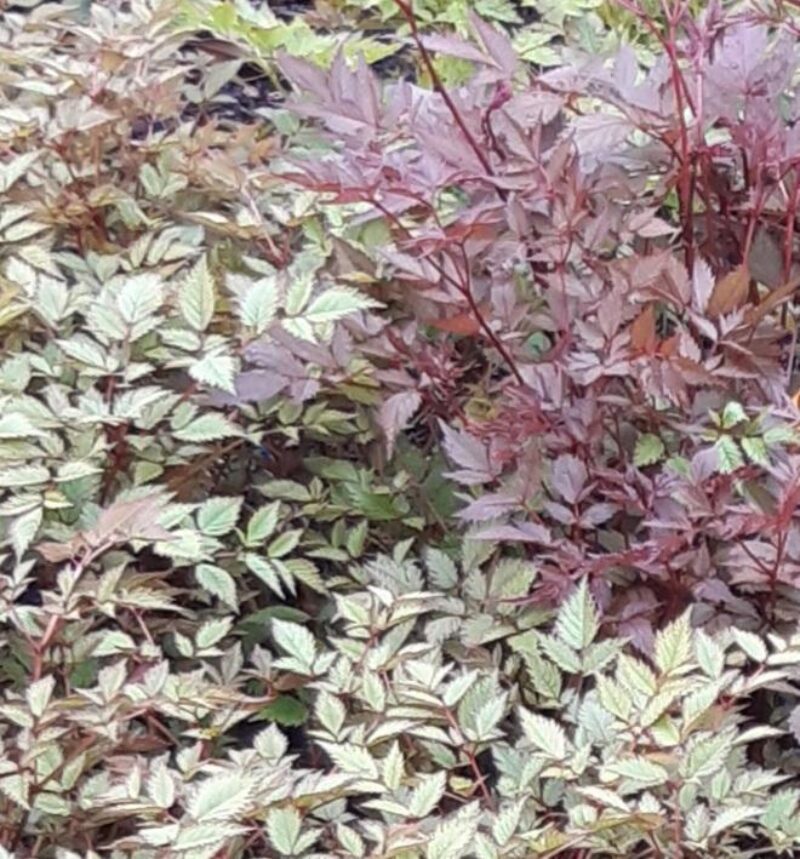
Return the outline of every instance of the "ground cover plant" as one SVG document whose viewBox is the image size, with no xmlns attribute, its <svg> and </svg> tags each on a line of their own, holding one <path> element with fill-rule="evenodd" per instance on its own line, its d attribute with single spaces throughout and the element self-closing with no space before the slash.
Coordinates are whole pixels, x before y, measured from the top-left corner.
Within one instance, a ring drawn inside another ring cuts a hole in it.
<svg viewBox="0 0 800 859">
<path fill-rule="evenodd" d="M 481 2 L 171 3 L 20 4 L 3 10 L 0 34 L 0 857 L 203 857 L 590 857 L 794 856 L 800 848 L 798 505 L 800 482 L 797 391 L 798 15 L 792 3 Z"/>
</svg>

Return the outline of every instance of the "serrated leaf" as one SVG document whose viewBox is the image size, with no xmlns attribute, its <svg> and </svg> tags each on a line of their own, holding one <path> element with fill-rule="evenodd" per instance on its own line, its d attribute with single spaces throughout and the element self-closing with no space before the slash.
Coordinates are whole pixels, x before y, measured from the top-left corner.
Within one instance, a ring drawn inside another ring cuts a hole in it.
<svg viewBox="0 0 800 859">
<path fill-rule="evenodd" d="M 366 748 L 350 743 L 337 744 L 321 741 L 320 746 L 325 750 L 334 762 L 343 772 L 361 775 L 373 779 L 379 779 L 379 773 L 376 761 Z"/>
<path fill-rule="evenodd" d="M 506 806 L 497 816 L 492 826 L 492 834 L 496 842 L 501 846 L 508 844 L 516 832 L 524 805 L 524 800 L 520 800 L 512 804 Z"/>
<path fill-rule="evenodd" d="M 736 426 L 740 423 L 747 421 L 747 415 L 744 409 L 740 403 L 733 401 L 729 401 L 724 407 L 721 418 L 721 427 L 724 429 L 730 429 Z"/>
<path fill-rule="evenodd" d="M 198 565 L 195 569 L 195 576 L 199 586 L 208 591 L 234 610 L 238 609 L 238 603 L 235 583 L 232 576 L 224 569 L 216 565 L 204 563 Z"/>
<path fill-rule="evenodd" d="M 720 471 L 725 474 L 734 472 L 744 464 L 744 458 L 737 442 L 731 436 L 723 435 L 715 442 L 714 449 L 717 455 L 718 467 Z"/>
<path fill-rule="evenodd" d="M 244 555 L 243 559 L 248 569 L 252 572 L 271 590 L 279 596 L 283 596 L 284 591 L 276 568 L 272 562 L 252 552 L 248 552 Z"/>
<path fill-rule="evenodd" d="M 544 654 L 564 671 L 570 673 L 578 673 L 581 669 L 581 662 L 579 657 L 575 651 L 567 644 L 559 638 L 547 635 L 539 635 L 538 640 Z"/>
<path fill-rule="evenodd" d="M 731 633 L 735 642 L 748 657 L 754 661 L 762 664 L 767 661 L 768 653 L 767 649 L 761 638 L 753 633 L 734 627 L 732 627 Z"/>
<path fill-rule="evenodd" d="M 257 546 L 269 537 L 275 530 L 278 524 L 280 509 L 280 502 L 275 502 L 265 505 L 255 511 L 248 523 L 246 535 L 246 541 L 248 545 L 252 547 Z"/>
<path fill-rule="evenodd" d="M 186 426 L 174 432 L 174 438 L 180 441 L 191 442 L 200 442 L 217 440 L 241 435 L 241 430 L 234 424 L 222 415 L 213 413 L 207 413 L 193 420 Z"/>
<path fill-rule="evenodd" d="M 687 746 L 686 755 L 681 768 L 683 775 L 690 779 L 695 778 L 700 779 L 710 777 L 723 767 L 731 751 L 735 734 L 728 731 L 717 734 L 695 735 Z"/>
<path fill-rule="evenodd" d="M 301 830 L 302 822 L 299 812 L 293 807 L 285 808 L 272 808 L 268 814 L 266 823 L 268 836 L 274 848 L 282 855 L 290 856 L 294 855 L 295 847 Z"/>
<path fill-rule="evenodd" d="M 165 764 L 161 763 L 152 768 L 147 783 L 147 791 L 150 798 L 154 801 L 156 805 L 163 809 L 168 809 L 175 803 L 175 783 L 168 769 Z"/>
<path fill-rule="evenodd" d="M 357 857 L 363 857 L 366 852 L 365 844 L 360 835 L 352 828 L 340 823 L 336 825 L 336 838 L 349 855 Z"/>
<path fill-rule="evenodd" d="M 20 559 L 26 552 L 39 530 L 43 517 L 43 511 L 41 507 L 36 508 L 14 519 L 8 529 L 11 545 L 17 558 Z"/>
<path fill-rule="evenodd" d="M 272 623 L 272 630 L 276 643 L 285 651 L 307 668 L 307 673 L 313 673 L 313 665 L 316 653 L 316 645 L 313 635 L 303 626 L 290 622 L 275 619 Z"/>
<path fill-rule="evenodd" d="M 303 529 L 291 529 L 281 534 L 270 543 L 267 552 L 269 557 L 275 559 L 284 557 L 293 551 L 298 544 L 303 534 Z"/>
<path fill-rule="evenodd" d="M 630 813 L 630 809 L 627 803 L 616 792 L 597 786 L 576 787 L 577 792 L 602 806 L 615 809 L 624 813 Z"/>
<path fill-rule="evenodd" d="M 588 590 L 587 580 L 584 578 L 570 596 L 559 612 L 556 627 L 556 632 L 559 638 L 568 645 L 576 650 L 580 650 L 591 644 L 595 637 L 599 628 L 599 618 L 595 603 Z"/>
<path fill-rule="evenodd" d="M 659 632 L 656 637 L 654 653 L 656 665 L 663 674 L 669 674 L 678 673 L 685 669 L 692 655 L 692 644 L 693 640 L 688 611 L 674 621 L 665 629 Z"/>
<path fill-rule="evenodd" d="M 742 807 L 727 808 L 718 813 L 712 823 L 708 833 L 709 838 L 713 837 L 729 829 L 746 820 L 758 817 L 761 813 L 761 808 L 754 806 L 740 806 Z"/>
<path fill-rule="evenodd" d="M 765 442 L 762 438 L 748 436 L 741 438 L 741 445 L 748 459 L 755 464 L 765 466 L 769 465 L 769 455 L 767 446 Z"/>
<path fill-rule="evenodd" d="M 382 405 L 378 414 L 378 423 L 384 433 L 388 456 L 391 457 L 398 434 L 404 430 L 421 405 L 423 399 L 418 391 L 411 390 L 396 393 L 390 396 Z"/>
<path fill-rule="evenodd" d="M 663 767 L 650 761 L 643 757 L 637 756 L 608 764 L 605 768 L 608 772 L 643 786 L 649 786 L 662 785 L 667 782 L 669 775 L 668 771 Z"/>
<path fill-rule="evenodd" d="M 232 619 L 228 617 L 207 620 L 200 626 L 195 635 L 195 640 L 196 644 L 199 649 L 206 649 L 214 647 L 217 644 L 226 636 L 230 629 L 232 624 Z"/>
<path fill-rule="evenodd" d="M 189 273 L 179 291 L 179 306 L 182 316 L 193 329 L 200 332 L 205 331 L 213 318 L 215 307 L 215 284 L 208 267 L 207 259 L 204 255 Z"/>
<path fill-rule="evenodd" d="M 523 730 L 528 740 L 543 754 L 556 760 L 562 760 L 566 759 L 568 741 L 563 728 L 553 720 L 521 708 L 520 715 Z"/>
<path fill-rule="evenodd" d="M 254 283 L 246 292 L 240 303 L 239 311 L 241 320 L 244 325 L 253 329 L 256 334 L 262 334 L 274 319 L 278 308 L 279 294 L 276 282 L 270 278 L 262 278 Z"/>
<path fill-rule="evenodd" d="M 347 713 L 343 704 L 337 697 L 323 690 L 317 698 L 314 710 L 316 718 L 322 726 L 336 739 L 345 721 Z"/>
<path fill-rule="evenodd" d="M 665 446 L 661 438 L 655 435 L 649 433 L 640 435 L 637 440 L 634 452 L 634 464 L 638 467 L 643 467 L 655 464 L 663 458 L 665 454 Z"/>
<path fill-rule="evenodd" d="M 409 815 L 418 818 L 425 818 L 437 807 L 444 793 L 446 782 L 446 773 L 443 769 L 433 774 L 424 776 L 412 792 L 408 800 Z"/>
<path fill-rule="evenodd" d="M 315 298 L 303 313 L 303 319 L 314 324 L 332 322 L 362 310 L 379 307 L 380 303 L 349 287 L 335 286 Z"/>
<path fill-rule="evenodd" d="M 395 741 L 391 746 L 388 753 L 381 762 L 381 768 L 383 780 L 387 787 L 391 790 L 395 790 L 400 787 L 404 774 L 405 764 L 403 755 L 398 742 Z"/>
<path fill-rule="evenodd" d="M 30 684 L 27 689 L 25 695 L 31 714 L 38 719 L 43 715 L 48 705 L 55 687 L 55 677 L 52 675 L 48 675 Z"/>
<path fill-rule="evenodd" d="M 37 149 L 32 151 L 17 155 L 4 162 L 0 167 L 0 193 L 5 193 L 23 176 L 24 176 L 33 165 L 42 155 L 42 150 Z"/>
<path fill-rule="evenodd" d="M 0 469 L 0 486 L 5 488 L 20 487 L 30 487 L 49 482 L 51 478 L 50 471 L 43 466 L 31 464 Z"/>
<path fill-rule="evenodd" d="M 189 366 L 188 371 L 191 377 L 197 381 L 214 388 L 218 388 L 236 396 L 235 377 L 238 367 L 237 361 L 231 356 L 222 354 L 209 354 Z"/>
<path fill-rule="evenodd" d="M 236 820 L 249 805 L 253 791 L 253 783 L 240 773 L 214 775 L 206 779 L 192 793 L 187 804 L 187 811 L 191 818 L 199 822 L 213 820 Z"/>
<path fill-rule="evenodd" d="M 695 656 L 700 667 L 709 678 L 716 679 L 720 677 L 724 668 L 725 656 L 723 649 L 712 637 L 701 630 L 695 632 L 694 643 Z"/>
<path fill-rule="evenodd" d="M 710 815 L 708 809 L 705 805 L 699 804 L 692 808 L 686 818 L 685 832 L 688 839 L 695 842 L 702 842 L 707 836 L 710 825 Z"/>
<path fill-rule="evenodd" d="M 477 808 L 477 802 L 465 807 L 457 814 L 449 818 L 436 829 L 433 836 L 428 842 L 425 849 L 425 859 L 460 859 L 472 853 L 471 849 L 475 839 L 478 822 L 476 814 Z"/>
<path fill-rule="evenodd" d="M 197 513 L 197 523 L 200 530 L 205 534 L 211 536 L 221 536 L 230 532 L 235 526 L 239 516 L 243 499 L 239 497 L 226 497 L 220 496 L 207 499 L 200 507 Z"/>
<path fill-rule="evenodd" d="M 0 415 L 0 440 L 7 439 L 26 439 L 30 437 L 40 437 L 46 434 L 39 429 L 32 423 L 30 419 L 23 415 L 15 412 Z"/>
<path fill-rule="evenodd" d="M 743 305 L 746 301 L 749 285 L 750 275 L 746 264 L 741 264 L 717 282 L 712 291 L 706 309 L 707 315 L 713 319 L 729 314 Z"/>
</svg>

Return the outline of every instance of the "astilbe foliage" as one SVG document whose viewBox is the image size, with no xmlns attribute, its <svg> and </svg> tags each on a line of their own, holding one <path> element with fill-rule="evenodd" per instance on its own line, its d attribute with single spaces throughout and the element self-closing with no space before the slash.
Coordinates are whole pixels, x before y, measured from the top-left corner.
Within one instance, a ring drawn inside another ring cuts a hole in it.
<svg viewBox="0 0 800 859">
<path fill-rule="evenodd" d="M 293 110 L 325 129 L 332 144 L 325 155 L 298 153 L 288 174 L 304 186 L 326 194 L 331 206 L 357 207 L 360 219 L 381 218 L 390 241 L 378 256 L 385 276 L 378 295 L 394 309 L 396 321 L 375 340 L 393 392 L 381 415 L 390 440 L 431 400 L 406 353 L 424 354 L 455 334 L 465 360 L 476 342 L 492 360 L 471 385 L 459 384 L 466 367 L 453 366 L 443 440 L 467 503 L 459 515 L 487 538 L 515 542 L 543 568 L 537 598 L 562 597 L 574 579 L 588 574 L 606 607 L 644 648 L 652 643 L 651 619 L 672 617 L 699 599 L 721 624 L 793 617 L 799 546 L 795 511 L 800 462 L 796 453 L 793 301 L 797 280 L 796 46 L 791 23 L 713 3 L 696 19 L 681 4 L 660 21 L 625 3 L 662 49 L 652 67 L 643 68 L 632 49 L 535 74 L 520 65 L 509 42 L 497 30 L 473 16 L 474 40 L 419 32 L 411 4 L 398 1 L 433 87 L 425 90 L 407 79 L 385 85 L 363 64 L 353 69 L 340 58 L 328 73 L 289 56 L 280 65 L 296 90 Z M 474 64 L 474 76 L 465 85 L 448 89 L 436 74 L 434 55 L 457 56 Z"/>
<path fill-rule="evenodd" d="M 0 19 L 0 858 L 5 859 L 251 859 L 272 856 L 437 858 L 793 855 L 798 852 L 798 635 L 792 610 L 798 488 L 790 304 L 794 291 L 793 58 L 791 20 L 741 8 L 692 21 L 683 10 L 603 6 L 605 19 L 620 13 L 650 50 L 529 75 L 498 30 L 474 17 L 471 43 L 428 25 L 452 18 L 464 30 L 466 3 L 379 4 L 385 20 L 404 21 L 401 37 L 370 44 L 418 58 L 399 67 L 408 79 L 388 85 L 346 58 L 324 63 L 337 36 L 312 34 L 314 66 L 288 58 L 282 68 L 298 92 L 291 113 L 258 104 L 253 66 L 274 78 L 272 49 L 313 28 L 238 4 L 246 38 L 222 45 L 200 40 L 169 0 L 14 7 Z M 197 15 L 233 32 L 230 4 L 198 4 Z M 596 7 L 595 0 L 539 4 L 545 15 Z M 495 22 L 513 4 L 480 3 Z M 438 76 L 448 69 L 468 83 L 449 89 Z"/>
</svg>

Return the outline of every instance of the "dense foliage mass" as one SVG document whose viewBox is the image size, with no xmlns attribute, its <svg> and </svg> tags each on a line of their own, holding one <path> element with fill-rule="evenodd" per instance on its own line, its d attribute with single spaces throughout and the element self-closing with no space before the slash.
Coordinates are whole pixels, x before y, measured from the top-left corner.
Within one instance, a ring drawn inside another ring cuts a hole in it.
<svg viewBox="0 0 800 859">
<path fill-rule="evenodd" d="M 800 61 L 796 4 L 611 0 L 330 0 L 306 5 L 120 0 L 108 3 L 26 3 L 4 9 L 0 34 L 0 857 L 59 859 L 310 857 L 786 857 L 800 853 L 800 591 L 800 451 L 795 293 L 800 285 Z"/>
</svg>

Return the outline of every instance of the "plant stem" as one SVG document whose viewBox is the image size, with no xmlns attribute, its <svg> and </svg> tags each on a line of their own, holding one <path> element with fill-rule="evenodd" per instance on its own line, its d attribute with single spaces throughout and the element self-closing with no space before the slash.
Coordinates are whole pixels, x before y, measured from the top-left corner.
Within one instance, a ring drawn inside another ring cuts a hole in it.
<svg viewBox="0 0 800 859">
<path fill-rule="evenodd" d="M 430 54 L 424 44 L 419 33 L 417 22 L 410 0 L 394 0 L 410 27 L 412 37 L 419 51 L 423 63 L 430 78 L 433 88 L 442 98 L 465 139 L 488 175 L 495 175 L 488 159 L 467 125 L 462 115 L 442 81 L 434 65 Z"/>
</svg>

